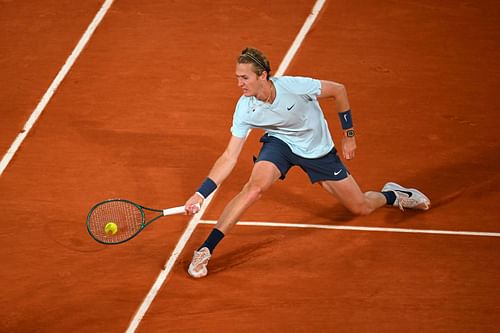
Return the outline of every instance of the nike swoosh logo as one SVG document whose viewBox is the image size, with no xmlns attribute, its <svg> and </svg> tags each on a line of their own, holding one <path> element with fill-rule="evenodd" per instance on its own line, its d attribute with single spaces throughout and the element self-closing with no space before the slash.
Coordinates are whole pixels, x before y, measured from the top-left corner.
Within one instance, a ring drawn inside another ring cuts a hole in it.
<svg viewBox="0 0 500 333">
<path fill-rule="evenodd" d="M 289 111 L 296 105 L 294 103 L 292 106 L 288 107 L 287 108 L 288 112 Z"/>
<path fill-rule="evenodd" d="M 344 170 L 342 169 L 338 170 L 340 171 L 334 172 L 334 174 L 335 176 L 339 174 Z"/>
<path fill-rule="evenodd" d="M 348 121 L 347 116 L 347 114 L 344 114 L 345 123 L 346 122 Z"/>
<path fill-rule="evenodd" d="M 410 197 L 412 196 L 412 193 L 408 191 L 398 190 L 396 190 L 396 191 L 407 194 L 409 198 Z"/>
</svg>

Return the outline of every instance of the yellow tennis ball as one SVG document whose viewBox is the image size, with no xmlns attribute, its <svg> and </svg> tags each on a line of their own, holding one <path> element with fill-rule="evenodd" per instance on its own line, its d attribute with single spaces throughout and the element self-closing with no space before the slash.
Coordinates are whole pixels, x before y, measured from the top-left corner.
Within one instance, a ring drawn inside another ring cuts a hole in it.
<svg viewBox="0 0 500 333">
<path fill-rule="evenodd" d="M 118 227 L 114 222 L 110 222 L 106 224 L 104 230 L 106 234 L 110 235 L 114 235 L 118 231 Z"/>
</svg>

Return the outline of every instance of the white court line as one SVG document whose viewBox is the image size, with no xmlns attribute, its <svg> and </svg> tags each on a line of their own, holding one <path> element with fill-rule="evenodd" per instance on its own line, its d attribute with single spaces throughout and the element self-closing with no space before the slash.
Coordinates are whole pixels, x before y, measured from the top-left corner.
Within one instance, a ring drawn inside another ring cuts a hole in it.
<svg viewBox="0 0 500 333">
<path fill-rule="evenodd" d="M 150 290 L 130 324 L 126 332 L 131 333 L 135 332 L 140 322 L 150 306 L 156 295 L 172 269 L 179 255 L 182 251 L 187 242 L 194 231 L 210 202 L 215 195 L 214 192 L 205 202 L 200 212 L 193 217 L 173 252 L 171 256 L 168 260 L 163 271 L 159 275 L 153 286 Z M 311 13 L 306 20 L 302 28 L 281 63 L 277 71 L 276 75 L 279 76 L 283 74 L 294 56 L 315 20 L 326 0 L 317 0 L 313 8 Z"/>
<path fill-rule="evenodd" d="M 129 325 L 129 326 L 126 332 L 129 333 L 135 332 L 139 324 L 152 303 L 157 294 L 173 267 L 179 255 L 180 255 L 195 229 L 208 206 L 216 193 L 213 193 L 210 197 L 206 199 L 201 209 L 190 221 L 186 229 L 179 240 L 171 255 L 167 261 L 163 269 L 160 273 L 152 287 L 143 301 Z"/>
<path fill-rule="evenodd" d="M 298 228 L 324 229 L 337 230 L 361 231 L 378 232 L 407 233 L 426 234 L 452 235 L 467 236 L 500 237 L 500 233 L 492 232 L 459 231 L 439 230 L 417 229 L 393 228 L 373 227 L 351 226 L 324 225 L 312 224 L 303 224 L 285 223 L 267 222 L 239 221 L 236 225 L 247 226 L 258 226 L 275 227 Z M 200 220 L 199 224 L 216 224 L 217 221 L 207 220 Z"/>
<path fill-rule="evenodd" d="M 76 46 L 45 93 L 33 112 L 16 138 L 0 162 L 0 176 L 1 176 L 24 140 L 56 91 L 58 87 L 69 71 L 101 21 L 112 4 L 114 0 L 106 0 L 101 7 Z"/>
<path fill-rule="evenodd" d="M 276 76 L 280 76 L 284 74 L 289 65 L 291 61 L 294 57 L 298 49 L 302 43 L 321 10 L 326 0 L 317 0 L 312 10 L 301 29 L 295 39 L 287 53 L 281 63 L 276 73 Z"/>
</svg>

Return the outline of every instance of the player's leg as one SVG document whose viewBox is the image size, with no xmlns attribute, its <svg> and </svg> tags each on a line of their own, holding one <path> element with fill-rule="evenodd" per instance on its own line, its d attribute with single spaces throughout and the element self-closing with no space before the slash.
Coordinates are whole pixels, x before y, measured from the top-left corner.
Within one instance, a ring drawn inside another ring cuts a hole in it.
<svg viewBox="0 0 500 333">
<path fill-rule="evenodd" d="M 249 180 L 245 185 L 239 194 L 232 199 L 225 208 L 215 227 L 225 234 L 229 232 L 240 217 L 252 204 L 258 200 L 267 189 L 280 178 L 281 174 L 277 167 L 272 163 L 268 161 L 260 161 L 255 164 Z"/>
<path fill-rule="evenodd" d="M 386 205 L 398 207 L 402 210 L 406 208 L 421 210 L 428 210 L 430 207 L 430 200 L 423 193 L 416 189 L 412 188 L 406 188 L 398 184 L 391 182 L 387 183 L 380 192 L 370 191 L 362 193 L 362 192 L 352 176 L 350 175 L 342 180 L 335 180 L 321 181 L 320 183 L 323 188 L 333 195 L 347 208 L 353 213 L 357 215 L 366 215 L 381 207 Z"/>
<path fill-rule="evenodd" d="M 317 159 L 305 159 L 298 157 L 294 158 L 295 163 L 301 167 L 308 175 L 313 183 L 319 182 L 322 187 L 330 193 L 337 197 L 340 202 L 353 213 L 359 215 L 366 215 L 385 205 L 395 206 L 401 209 L 408 208 L 426 210 L 430 208 L 430 200 L 421 192 L 412 188 L 406 188 L 392 182 L 386 184 L 380 192 L 370 191 L 363 193 L 354 179 L 338 156 L 335 147 L 326 155 Z"/>
<path fill-rule="evenodd" d="M 327 180 L 318 182 L 328 192 L 335 196 L 344 206 L 354 214 L 359 215 L 367 215 L 379 208 L 387 204 L 386 196 L 380 192 L 370 191 L 363 193 L 358 185 L 352 175 L 348 175 L 347 177 L 341 180 Z"/>
<path fill-rule="evenodd" d="M 366 215 L 383 206 L 388 202 L 385 195 L 379 192 L 369 192 L 363 193 L 353 177 L 349 172 L 338 155 L 334 147 L 327 155 L 316 159 L 306 159 L 296 156 L 294 158 L 294 162 L 302 168 L 308 175 L 312 183 L 318 183 L 327 191 L 333 195 L 348 209 L 353 213 L 357 215 Z"/>
<path fill-rule="evenodd" d="M 199 278 L 206 276 L 208 272 L 207 267 L 208 262 L 214 249 L 222 239 L 233 227 L 244 212 L 261 197 L 264 192 L 275 182 L 281 177 L 281 172 L 272 162 L 266 161 L 260 161 L 255 164 L 249 180 L 240 192 L 227 204 L 216 225 L 206 240 L 194 254 L 188 269 L 188 272 L 192 277 Z"/>
</svg>

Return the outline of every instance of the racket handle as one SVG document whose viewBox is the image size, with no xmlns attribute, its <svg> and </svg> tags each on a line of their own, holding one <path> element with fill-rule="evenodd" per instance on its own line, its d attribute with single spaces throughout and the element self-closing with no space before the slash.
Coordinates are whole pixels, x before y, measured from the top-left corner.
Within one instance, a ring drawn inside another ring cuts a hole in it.
<svg viewBox="0 0 500 333">
<path fill-rule="evenodd" d="M 184 206 L 177 206 L 179 207 L 175 207 L 166 209 L 163 210 L 163 214 L 164 216 L 171 215 L 186 213 L 185 212 Z"/>
<path fill-rule="evenodd" d="M 184 206 L 177 206 L 179 207 L 175 207 L 166 209 L 163 210 L 163 215 L 165 216 L 170 215 L 181 214 L 185 213 L 185 209 Z M 198 204 L 196 204 L 196 205 L 199 211 L 200 208 L 200 205 Z"/>
</svg>

